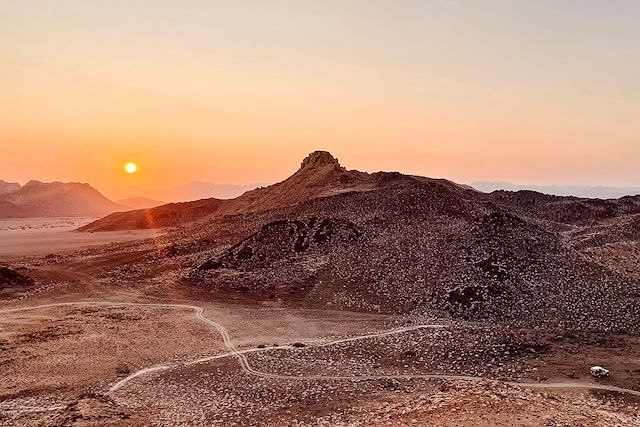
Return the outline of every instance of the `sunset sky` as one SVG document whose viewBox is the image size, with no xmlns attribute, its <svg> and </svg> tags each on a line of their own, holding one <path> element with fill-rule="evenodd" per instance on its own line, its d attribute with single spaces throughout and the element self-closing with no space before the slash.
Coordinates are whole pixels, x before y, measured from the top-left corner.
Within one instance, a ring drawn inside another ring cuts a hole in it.
<svg viewBox="0 0 640 427">
<path fill-rule="evenodd" d="M 30 179 L 90 182 L 99 188 L 128 185 L 167 187 L 197 180 L 227 183 L 277 182 L 293 172 L 306 154 L 317 149 L 330 150 L 346 167 L 368 171 L 393 170 L 466 182 L 477 180 L 500 180 L 536 184 L 640 185 L 640 2 L 635 0 L 432 0 L 240 1 L 0 0 L 0 179 L 23 182 Z M 138 172 L 128 175 L 122 168 L 126 162 L 137 162 Z"/>
</svg>

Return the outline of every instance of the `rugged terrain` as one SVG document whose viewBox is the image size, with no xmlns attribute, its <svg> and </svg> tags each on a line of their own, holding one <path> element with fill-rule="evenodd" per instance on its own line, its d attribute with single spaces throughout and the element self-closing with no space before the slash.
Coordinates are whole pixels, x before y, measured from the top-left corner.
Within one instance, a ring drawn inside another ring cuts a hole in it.
<svg viewBox="0 0 640 427">
<path fill-rule="evenodd" d="M 82 228 L 81 231 L 109 231 L 126 229 L 157 228 L 177 226 L 203 219 L 212 219 L 242 213 L 263 211 L 292 205 L 312 199 L 331 196 L 342 193 L 366 191 L 385 186 L 388 180 L 397 178 L 402 175 L 383 173 L 369 174 L 357 171 L 347 170 L 328 152 L 316 151 L 305 158 L 300 167 L 294 174 L 282 182 L 248 191 L 236 198 L 225 200 L 212 198 L 188 202 L 169 204 L 154 208 L 112 214 Z M 407 176 L 406 179 L 416 179 Z"/>
<path fill-rule="evenodd" d="M 0 360 L 5 372 L 0 389 L 1 424 L 8 425 L 264 425 L 302 426 L 415 425 L 631 426 L 640 424 L 640 338 L 639 197 L 603 200 L 550 196 L 528 191 L 483 193 L 448 181 L 383 172 L 370 174 L 345 169 L 328 152 L 315 152 L 304 160 L 299 170 L 280 184 L 251 191 L 233 200 L 210 199 L 110 215 L 83 228 L 87 231 L 164 227 L 155 237 L 39 256 L 12 258 L 4 270 L 20 291 L 0 295 Z M 609 378 L 595 379 L 588 371 L 595 364 L 611 369 Z"/>
<path fill-rule="evenodd" d="M 82 229 L 94 231 L 131 226 L 147 227 L 163 222 L 190 221 L 171 232 L 160 248 L 147 254 L 142 264 L 155 261 L 174 264 L 182 282 L 215 294 L 221 292 L 295 304 L 388 313 L 420 313 L 427 310 L 464 318 L 505 320 L 543 327 L 563 327 L 593 330 L 636 332 L 640 326 L 640 285 L 635 277 L 608 263 L 594 256 L 606 247 L 639 239 L 636 224 L 640 219 L 640 196 L 609 200 L 597 200 L 550 196 L 528 191 L 483 193 L 447 181 L 389 173 L 368 174 L 346 170 L 327 152 L 317 152 L 305 159 L 297 172 L 283 182 L 228 201 L 213 199 L 111 215 Z"/>
</svg>

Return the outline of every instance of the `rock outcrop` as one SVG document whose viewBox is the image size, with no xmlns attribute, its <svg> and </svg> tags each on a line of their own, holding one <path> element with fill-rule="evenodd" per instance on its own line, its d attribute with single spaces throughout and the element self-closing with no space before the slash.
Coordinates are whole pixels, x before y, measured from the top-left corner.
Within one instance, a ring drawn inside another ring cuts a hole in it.
<svg viewBox="0 0 640 427">
<path fill-rule="evenodd" d="M 311 250 L 325 247 L 331 245 L 350 245 L 359 239 L 363 233 L 352 222 L 333 218 L 311 218 L 304 221 L 299 220 L 277 221 L 267 224 L 258 232 L 227 250 L 215 258 L 204 262 L 198 269 L 203 270 L 213 270 L 223 268 L 240 269 L 244 270 L 269 267 L 272 263 L 284 259 L 291 258 Z"/>
<path fill-rule="evenodd" d="M 34 280 L 29 277 L 22 274 L 17 271 L 7 267 L 0 266 L 0 292 L 6 289 L 19 288 L 26 288 L 31 287 L 35 284 Z"/>
</svg>

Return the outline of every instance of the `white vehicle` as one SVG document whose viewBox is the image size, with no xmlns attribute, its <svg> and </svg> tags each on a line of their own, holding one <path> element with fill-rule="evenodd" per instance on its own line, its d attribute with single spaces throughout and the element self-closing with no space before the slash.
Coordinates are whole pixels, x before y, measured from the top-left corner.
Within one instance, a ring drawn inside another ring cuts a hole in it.
<svg viewBox="0 0 640 427">
<path fill-rule="evenodd" d="M 609 377 L 609 370 L 606 369 L 600 366 L 594 366 L 590 368 L 590 371 L 591 375 L 597 378 Z"/>
</svg>

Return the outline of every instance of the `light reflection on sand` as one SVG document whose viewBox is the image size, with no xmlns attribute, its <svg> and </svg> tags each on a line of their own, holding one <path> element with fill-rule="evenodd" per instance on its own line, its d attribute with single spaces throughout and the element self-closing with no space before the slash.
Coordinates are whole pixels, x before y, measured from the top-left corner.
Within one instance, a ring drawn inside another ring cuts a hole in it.
<svg viewBox="0 0 640 427">
<path fill-rule="evenodd" d="M 94 218 L 84 218 L 66 217 L 64 218 L 22 218 L 0 219 L 0 258 L 8 258 L 29 255 L 42 255 L 89 246 L 97 245 L 120 241 L 132 240 L 156 236 L 160 233 L 156 230 L 123 231 L 91 233 L 82 233 L 74 230 L 94 220 Z"/>
</svg>

